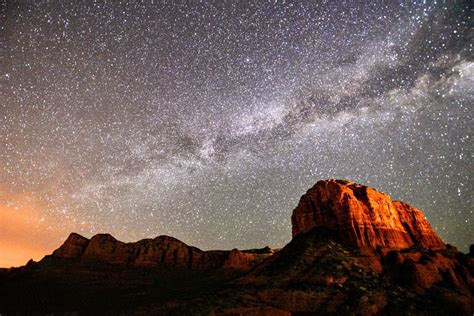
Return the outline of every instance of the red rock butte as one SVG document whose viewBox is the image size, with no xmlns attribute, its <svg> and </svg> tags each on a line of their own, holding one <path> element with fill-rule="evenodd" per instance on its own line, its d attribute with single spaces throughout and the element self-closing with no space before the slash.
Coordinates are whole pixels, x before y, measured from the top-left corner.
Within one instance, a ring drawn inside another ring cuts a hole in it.
<svg viewBox="0 0 474 316">
<path fill-rule="evenodd" d="M 412 247 L 416 247 L 424 249 L 444 249 L 446 246 L 436 233 L 420 210 L 401 201 L 394 201 L 386 194 L 366 186 L 343 180 L 330 179 L 319 181 L 302 196 L 298 205 L 292 215 L 292 233 L 293 237 L 307 232 L 316 227 L 324 227 L 334 232 L 343 244 L 348 246 L 393 249 L 402 249 Z"/>
</svg>

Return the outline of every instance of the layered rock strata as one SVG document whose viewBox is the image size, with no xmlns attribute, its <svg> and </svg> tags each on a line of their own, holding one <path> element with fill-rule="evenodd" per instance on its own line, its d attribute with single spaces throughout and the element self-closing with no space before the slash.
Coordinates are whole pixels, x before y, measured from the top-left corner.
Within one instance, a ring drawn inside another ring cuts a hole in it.
<svg viewBox="0 0 474 316">
<path fill-rule="evenodd" d="M 292 215 L 292 231 L 293 237 L 309 231 L 315 227 L 323 227 L 335 232 L 343 244 L 360 248 L 368 247 L 372 248 L 399 249 L 409 248 L 414 246 L 423 249 L 444 249 L 445 245 L 435 232 L 421 211 L 403 202 L 392 200 L 389 196 L 370 187 L 343 180 L 335 180 L 331 179 L 318 182 L 302 196 L 298 205 Z"/>
</svg>

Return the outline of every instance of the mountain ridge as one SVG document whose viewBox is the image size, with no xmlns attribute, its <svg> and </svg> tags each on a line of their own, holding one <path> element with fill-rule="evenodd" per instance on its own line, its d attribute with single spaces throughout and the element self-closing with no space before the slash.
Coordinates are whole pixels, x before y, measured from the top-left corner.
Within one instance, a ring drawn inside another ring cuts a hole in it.
<svg viewBox="0 0 474 316">
<path fill-rule="evenodd" d="M 111 235 L 106 233 L 97 234 L 88 239 L 76 233 L 71 233 L 64 243 L 52 253 L 52 257 L 60 258 L 75 259 L 82 261 L 89 261 L 93 260 L 106 262 L 114 264 L 133 265 L 140 267 L 160 267 L 187 270 L 207 270 L 215 268 L 229 268 L 246 270 L 259 260 L 263 260 L 266 256 L 271 255 L 272 251 L 268 246 L 261 249 L 245 250 L 241 251 L 237 249 L 227 250 L 216 250 L 204 251 L 194 246 L 190 246 L 172 236 L 162 235 L 152 238 L 148 238 L 133 242 L 123 242 L 116 239 Z"/>
</svg>

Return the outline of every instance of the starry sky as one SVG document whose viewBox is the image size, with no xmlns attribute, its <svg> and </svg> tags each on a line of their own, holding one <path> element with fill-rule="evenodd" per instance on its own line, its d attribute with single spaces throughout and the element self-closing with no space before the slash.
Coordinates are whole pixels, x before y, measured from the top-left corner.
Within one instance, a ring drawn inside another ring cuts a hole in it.
<svg viewBox="0 0 474 316">
<path fill-rule="evenodd" d="M 291 238 L 291 213 L 303 193 L 320 179 L 341 178 L 367 184 L 422 209 L 443 240 L 465 251 L 474 240 L 472 186 L 474 76 L 472 12 L 466 1 L 152 1 L 7 1 L 1 5 L 0 44 L 0 266 L 24 264 L 31 257 L 37 259 L 57 248 L 72 230 L 88 237 L 106 231 L 120 240 L 131 241 L 166 234 L 203 249 L 221 249 L 284 246 Z"/>
</svg>

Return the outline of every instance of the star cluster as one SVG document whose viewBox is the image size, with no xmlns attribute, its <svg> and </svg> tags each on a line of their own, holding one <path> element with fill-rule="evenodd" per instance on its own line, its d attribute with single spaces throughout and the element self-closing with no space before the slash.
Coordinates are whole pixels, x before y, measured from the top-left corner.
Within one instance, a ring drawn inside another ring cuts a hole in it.
<svg viewBox="0 0 474 316">
<path fill-rule="evenodd" d="M 472 187 L 474 73 L 471 9 L 466 1 L 385 1 L 381 2 L 317 1 L 202 1 L 193 3 L 158 1 L 31 2 L 3 3 L 1 25 L 2 40 L 0 119 L 0 203 L 13 212 L 25 212 L 22 204 L 35 205 L 35 217 L 30 217 L 31 224 L 48 246 L 55 248 L 72 229 L 87 236 L 105 231 L 124 241 L 167 234 L 204 249 L 265 246 L 280 247 L 291 239 L 290 215 L 300 196 L 320 178 L 344 178 L 367 184 L 422 209 L 442 238 L 464 250 L 474 241 Z"/>
</svg>

